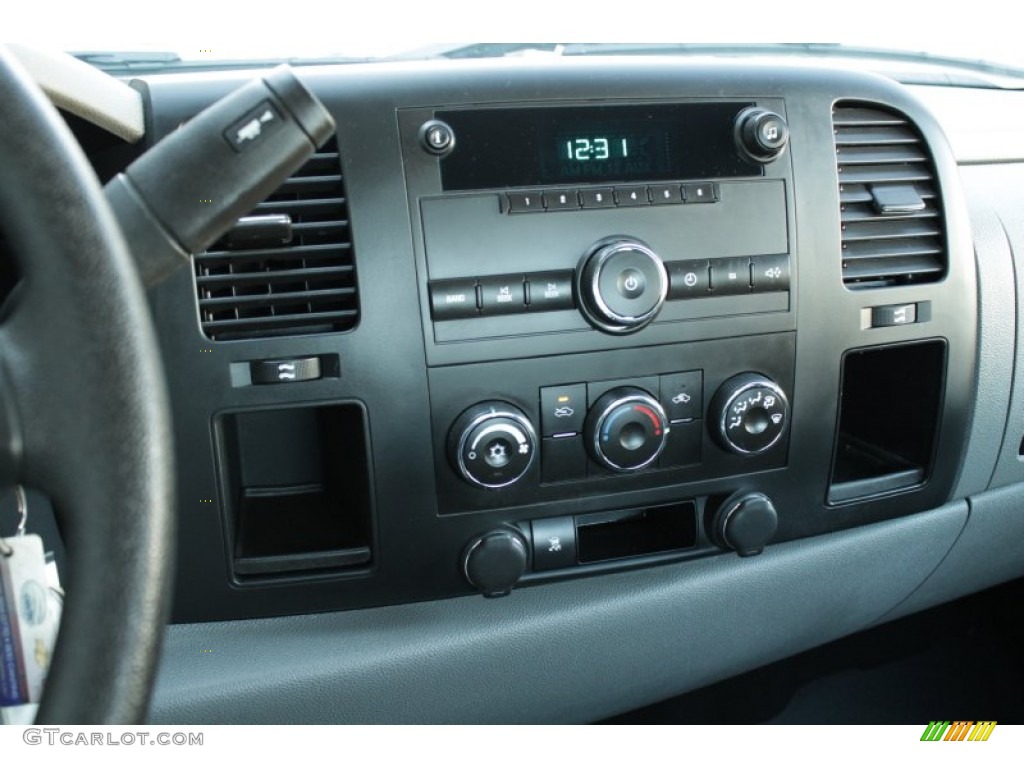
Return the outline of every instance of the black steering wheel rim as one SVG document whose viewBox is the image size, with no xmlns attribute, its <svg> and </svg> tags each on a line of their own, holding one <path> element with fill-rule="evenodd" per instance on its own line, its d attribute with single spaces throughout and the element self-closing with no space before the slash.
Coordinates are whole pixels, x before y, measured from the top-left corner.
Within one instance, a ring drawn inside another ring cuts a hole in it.
<svg viewBox="0 0 1024 768">
<path fill-rule="evenodd" d="M 174 479 L 169 407 L 156 337 L 135 267 L 96 177 L 66 125 L 20 65 L 0 45 L 0 224 L 13 253 L 22 279 L 0 323 L 0 481 L 25 483 L 50 495 L 68 551 L 63 620 L 37 720 L 46 723 L 131 723 L 145 718 L 168 607 L 173 546 Z"/>
</svg>

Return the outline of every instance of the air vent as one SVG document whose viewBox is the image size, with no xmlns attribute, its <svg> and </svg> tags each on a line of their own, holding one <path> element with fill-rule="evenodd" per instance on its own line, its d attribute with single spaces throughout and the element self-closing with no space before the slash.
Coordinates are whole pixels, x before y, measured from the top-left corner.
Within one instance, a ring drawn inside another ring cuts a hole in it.
<svg viewBox="0 0 1024 768">
<path fill-rule="evenodd" d="M 833 109 L 833 121 L 838 171 L 842 232 L 843 282 L 851 289 L 933 282 L 943 278 L 947 263 L 941 201 L 932 161 L 925 143 L 915 126 L 904 116 L 892 110 L 872 105 L 842 102 Z"/>
<path fill-rule="evenodd" d="M 249 228 L 238 227 L 208 251 L 194 256 L 201 325 L 209 339 L 223 340 L 300 335 L 344 331 L 356 326 L 359 314 L 354 258 L 348 212 L 336 140 L 332 140 L 250 214 Z"/>
</svg>

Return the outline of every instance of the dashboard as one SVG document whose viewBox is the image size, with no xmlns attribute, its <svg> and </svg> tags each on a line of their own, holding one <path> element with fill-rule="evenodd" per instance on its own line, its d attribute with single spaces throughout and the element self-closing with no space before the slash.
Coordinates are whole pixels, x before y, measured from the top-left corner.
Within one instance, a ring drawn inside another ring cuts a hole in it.
<svg viewBox="0 0 1024 768">
<path fill-rule="evenodd" d="M 179 477 L 179 550 L 173 616 L 151 715 L 155 721 L 577 721 L 594 719 L 672 695 L 1024 573 L 1019 409 L 1015 269 L 1020 233 L 1019 156 L 957 158 L 922 87 L 913 91 L 886 78 L 836 69 L 661 59 L 597 58 L 574 61 L 427 62 L 304 68 L 298 74 L 335 117 L 337 134 L 240 226 L 149 293 L 173 403 Z M 243 72 L 140 77 L 150 145 L 248 79 Z M 196 647 L 219 649 L 196 668 Z"/>
</svg>

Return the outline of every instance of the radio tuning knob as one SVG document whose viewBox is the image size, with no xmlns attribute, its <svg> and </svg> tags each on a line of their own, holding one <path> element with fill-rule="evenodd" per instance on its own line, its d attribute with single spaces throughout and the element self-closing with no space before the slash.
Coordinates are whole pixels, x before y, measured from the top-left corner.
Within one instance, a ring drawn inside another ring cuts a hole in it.
<svg viewBox="0 0 1024 768">
<path fill-rule="evenodd" d="M 738 148 L 745 157 L 759 164 L 766 164 L 776 159 L 784 152 L 789 140 L 789 129 L 784 119 L 776 113 L 756 107 L 750 107 L 740 112 L 735 119 L 735 137 Z"/>
<path fill-rule="evenodd" d="M 744 455 L 755 455 L 763 453 L 778 443 L 788 426 L 789 418 L 789 406 L 787 397 L 781 388 L 769 378 L 757 373 L 745 373 L 730 378 L 721 385 L 712 399 L 709 409 L 710 432 L 722 448 L 734 453 Z"/>
<path fill-rule="evenodd" d="M 647 245 L 636 239 L 622 236 L 604 239 L 594 244 L 581 261 L 576 271 L 576 286 L 582 312 L 588 321 L 597 328 L 608 333 L 623 334 L 638 331 L 654 320 L 664 304 L 668 289 L 668 275 L 662 259 Z"/>
</svg>

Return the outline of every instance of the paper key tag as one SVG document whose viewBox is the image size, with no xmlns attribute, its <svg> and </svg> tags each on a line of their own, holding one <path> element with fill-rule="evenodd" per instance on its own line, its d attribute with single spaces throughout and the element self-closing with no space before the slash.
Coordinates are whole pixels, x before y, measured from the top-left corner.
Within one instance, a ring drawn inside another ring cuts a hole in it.
<svg viewBox="0 0 1024 768">
<path fill-rule="evenodd" d="M 4 539 L 0 552 L 0 707 L 39 702 L 56 639 L 60 616 L 60 601 L 51 599 L 47 566 L 42 540 L 35 534 Z"/>
</svg>

